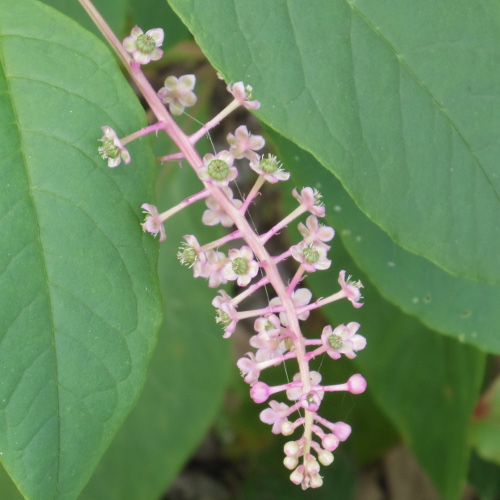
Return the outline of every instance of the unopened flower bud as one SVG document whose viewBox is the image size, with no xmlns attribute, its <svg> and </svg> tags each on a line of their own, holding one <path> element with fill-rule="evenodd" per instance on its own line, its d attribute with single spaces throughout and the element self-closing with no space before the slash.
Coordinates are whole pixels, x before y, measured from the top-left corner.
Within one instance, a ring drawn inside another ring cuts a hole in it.
<svg viewBox="0 0 500 500">
<path fill-rule="evenodd" d="M 335 424 L 333 433 L 338 437 L 341 442 L 345 441 L 349 436 L 351 434 L 352 430 L 351 426 L 343 422 L 337 422 Z"/>
<path fill-rule="evenodd" d="M 294 430 L 294 428 L 292 422 L 288 421 L 286 421 L 281 424 L 281 433 L 285 436 L 287 436 L 293 434 Z"/>
<path fill-rule="evenodd" d="M 322 445 L 325 449 L 329 451 L 333 451 L 338 447 L 340 439 L 335 435 L 333 434 L 327 434 L 323 437 L 322 441 Z"/>
<path fill-rule="evenodd" d="M 284 453 L 288 456 L 297 456 L 300 451 L 300 448 L 296 441 L 290 441 L 285 444 L 284 449 Z"/>
<path fill-rule="evenodd" d="M 292 473 L 290 476 L 290 481 L 297 485 L 298 485 L 303 481 L 304 477 L 304 467 L 303 465 L 299 465 Z"/>
<path fill-rule="evenodd" d="M 318 488 L 322 486 L 323 484 L 323 480 L 319 474 L 314 474 L 316 475 L 311 475 L 310 480 L 310 487 L 313 488 Z"/>
<path fill-rule="evenodd" d="M 254 402 L 259 404 L 265 402 L 268 398 L 270 393 L 270 389 L 268 385 L 262 382 L 256 382 L 250 390 L 250 395 Z"/>
<path fill-rule="evenodd" d="M 353 394 L 360 394 L 364 392 L 366 388 L 367 384 L 365 379 L 360 374 L 356 374 L 352 376 L 351 376 L 348 381 L 347 383 L 349 392 Z"/>
<path fill-rule="evenodd" d="M 334 461 L 334 457 L 332 453 L 331 452 L 326 450 L 322 450 L 318 455 L 318 459 L 321 464 L 325 466 L 329 465 Z"/>
<path fill-rule="evenodd" d="M 286 468 L 290 469 L 291 470 L 295 469 L 295 468 L 298 464 L 298 459 L 294 457 L 290 456 L 288 456 L 284 458 L 283 462 Z"/>
</svg>

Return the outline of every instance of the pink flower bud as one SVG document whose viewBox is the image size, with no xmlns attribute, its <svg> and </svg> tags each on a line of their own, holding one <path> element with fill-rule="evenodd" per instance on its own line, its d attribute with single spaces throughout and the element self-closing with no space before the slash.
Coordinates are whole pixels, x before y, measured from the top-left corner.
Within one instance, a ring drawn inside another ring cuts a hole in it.
<svg viewBox="0 0 500 500">
<path fill-rule="evenodd" d="M 366 388 L 367 384 L 365 379 L 359 374 L 354 374 L 356 375 L 351 376 L 348 381 L 347 384 L 349 392 L 353 394 L 360 394 L 364 392 Z"/>
<path fill-rule="evenodd" d="M 270 394 L 270 390 L 268 385 L 262 382 L 256 382 L 250 390 L 250 395 L 254 402 L 259 404 L 265 402 L 268 398 Z"/>
<path fill-rule="evenodd" d="M 351 434 L 352 430 L 351 426 L 343 422 L 338 422 L 334 424 L 334 428 L 333 433 L 338 437 L 341 442 L 345 441 L 349 436 Z"/>
<path fill-rule="evenodd" d="M 338 447 L 340 439 L 334 434 L 327 434 L 323 437 L 322 441 L 322 445 L 325 449 L 329 451 L 333 451 Z"/>
<path fill-rule="evenodd" d="M 294 457 L 290 456 L 288 456 L 284 458 L 283 462 L 286 468 L 290 469 L 291 470 L 295 469 L 295 468 L 298 464 L 298 459 Z"/>
</svg>

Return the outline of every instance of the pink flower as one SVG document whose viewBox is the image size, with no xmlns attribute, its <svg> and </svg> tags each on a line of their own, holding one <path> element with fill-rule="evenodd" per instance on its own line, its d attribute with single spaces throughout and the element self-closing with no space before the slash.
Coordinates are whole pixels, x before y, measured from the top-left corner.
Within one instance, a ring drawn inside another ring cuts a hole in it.
<svg viewBox="0 0 500 500">
<path fill-rule="evenodd" d="M 312 293 L 306 288 L 301 288 L 294 291 L 291 297 L 293 303 L 296 308 L 302 306 L 307 305 L 310 301 L 312 297 Z M 289 323 L 286 315 L 283 311 L 280 315 L 280 320 L 282 325 L 286 327 Z M 281 305 L 281 299 L 278 297 L 274 297 L 269 303 L 270 306 L 276 306 Z M 309 310 L 298 315 L 298 319 L 305 321 L 309 316 Z"/>
<path fill-rule="evenodd" d="M 359 374 L 353 374 L 349 379 L 347 383 L 349 392 L 353 394 L 359 394 L 363 393 L 366 389 L 367 385 L 367 383 L 363 376 Z"/>
<path fill-rule="evenodd" d="M 363 286 L 360 280 L 356 282 L 352 281 L 350 275 L 346 282 L 345 277 L 346 271 L 342 270 L 339 274 L 338 282 L 341 286 L 341 287 L 349 301 L 352 303 L 355 308 L 360 308 L 363 304 L 358 301 L 362 299 L 360 290 Z"/>
<path fill-rule="evenodd" d="M 97 149 L 103 159 L 108 159 L 108 167 L 115 167 L 119 165 L 122 159 L 126 165 L 131 161 L 130 155 L 127 149 L 122 144 L 118 138 L 116 133 L 110 126 L 103 126 L 102 129 L 104 133 L 103 137 L 98 141 L 103 142 L 102 146 Z"/>
<path fill-rule="evenodd" d="M 269 360 L 280 357 L 286 350 L 284 343 L 281 339 L 278 338 L 270 339 L 266 341 L 261 338 L 257 335 L 251 337 L 249 342 L 251 346 L 257 349 L 255 356 L 257 361 L 260 362 Z"/>
<path fill-rule="evenodd" d="M 334 229 L 328 226 L 320 225 L 316 216 L 311 214 L 306 220 L 306 226 L 302 222 L 298 224 L 298 228 L 304 239 L 308 243 L 316 242 L 317 243 L 329 241 L 333 239 L 335 233 Z"/>
<path fill-rule="evenodd" d="M 295 401 L 299 400 L 303 393 L 302 385 L 298 387 L 295 387 L 287 390 L 286 393 L 289 400 Z M 310 371 L 310 380 L 312 386 L 318 385 L 321 381 L 322 377 L 320 373 L 315 371 Z M 293 381 L 297 381 L 301 379 L 301 373 L 296 373 L 293 378 Z M 315 391 L 321 401 L 324 395 L 324 391 Z"/>
<path fill-rule="evenodd" d="M 203 166 L 198 169 L 198 176 L 201 180 L 220 187 L 227 186 L 230 182 L 236 178 L 238 174 L 237 169 L 233 166 L 234 158 L 230 152 L 226 151 L 221 151 L 215 156 L 210 153 L 206 154 L 203 158 Z"/>
<path fill-rule="evenodd" d="M 339 359 L 342 354 L 351 359 L 357 356 L 355 352 L 361 350 L 366 346 L 366 339 L 362 336 L 356 333 L 360 326 L 359 323 L 351 322 L 346 326 L 341 324 L 332 331 L 332 327 L 329 325 L 324 328 L 321 337 L 322 342 L 328 355 L 334 359 Z"/>
<path fill-rule="evenodd" d="M 225 333 L 222 337 L 226 338 L 230 337 L 235 330 L 238 319 L 237 312 L 235 306 L 233 305 L 231 297 L 223 290 L 218 290 L 221 296 L 217 296 L 212 302 L 212 305 L 217 308 L 217 315 L 216 322 L 221 323 L 224 327 Z"/>
<path fill-rule="evenodd" d="M 257 109 L 260 107 L 260 103 L 257 101 L 251 101 L 253 89 L 250 85 L 244 86 L 243 82 L 238 82 L 231 86 L 230 83 L 227 87 L 227 89 L 239 103 L 241 105 L 248 109 Z"/>
<path fill-rule="evenodd" d="M 265 141 L 261 135 L 253 135 L 248 131 L 247 126 L 243 125 L 237 128 L 234 135 L 230 133 L 227 136 L 227 140 L 230 145 L 230 151 L 237 160 L 245 157 L 250 160 L 256 155 L 255 150 L 259 150 L 263 148 L 265 144 Z"/>
<path fill-rule="evenodd" d="M 158 48 L 162 45 L 164 37 L 164 31 L 160 28 L 152 29 L 144 33 L 142 29 L 136 26 L 131 30 L 131 35 L 125 38 L 123 42 L 123 45 L 126 51 L 132 54 L 133 59 L 140 64 L 148 64 L 151 60 L 155 61 L 160 59 L 164 52 Z"/>
<path fill-rule="evenodd" d="M 225 227 L 231 227 L 234 223 L 233 219 L 227 215 L 225 211 L 213 197 L 209 196 L 205 201 L 208 208 L 203 214 L 202 221 L 205 225 L 212 226 L 221 223 Z M 238 208 L 242 205 L 242 201 L 237 199 L 233 199 L 233 192 L 229 187 L 225 186 L 220 189 L 222 189 L 230 201 L 232 201 L 234 206 Z"/>
<path fill-rule="evenodd" d="M 158 213 L 157 208 L 153 205 L 145 203 L 141 207 L 144 213 L 148 214 L 145 219 L 144 223 L 142 223 L 143 230 L 151 233 L 155 236 L 160 232 L 160 237 L 159 241 L 164 241 L 166 238 L 166 234 L 161 217 Z"/>
<path fill-rule="evenodd" d="M 179 115 L 183 113 L 185 107 L 190 107 L 197 103 L 197 97 L 192 91 L 196 83 L 196 79 L 194 75 L 190 74 L 188 75 L 184 75 L 179 78 L 172 76 L 167 77 L 164 82 L 164 86 L 158 92 L 158 96 L 164 104 L 168 104 L 171 113 L 175 115 Z"/>
<path fill-rule="evenodd" d="M 255 383 L 258 379 L 260 374 L 260 370 L 257 366 L 253 353 L 250 352 L 244 356 L 248 356 L 240 358 L 237 362 L 237 365 L 241 372 L 242 376 L 245 375 L 244 380 L 246 383 L 251 384 Z"/>
<path fill-rule="evenodd" d="M 225 265 L 222 271 L 225 278 L 230 281 L 237 280 L 237 284 L 242 287 L 247 285 L 257 274 L 259 270 L 259 266 L 255 260 L 252 250 L 248 246 L 244 246 L 239 249 L 231 249 L 228 253 L 229 262 Z"/>
<path fill-rule="evenodd" d="M 320 242 L 319 244 L 314 242 L 309 244 L 304 240 L 297 245 L 291 247 L 290 249 L 292 257 L 302 265 L 307 272 L 313 272 L 317 270 L 325 270 L 329 268 L 331 264 L 330 260 L 326 258 L 327 249 L 325 249 L 325 245 Z"/>
<path fill-rule="evenodd" d="M 282 424 L 288 420 L 287 418 L 289 414 L 289 406 L 284 403 L 279 403 L 273 400 L 269 404 L 270 407 L 263 410 L 260 414 L 260 420 L 267 424 L 273 425 L 272 433 L 277 434 L 281 434 L 281 428 Z"/>
<path fill-rule="evenodd" d="M 267 340 L 278 337 L 281 331 L 281 326 L 279 318 L 276 315 L 272 314 L 257 318 L 254 324 L 254 328 L 258 333 L 258 337 L 263 340 Z"/>
<path fill-rule="evenodd" d="M 262 382 L 256 382 L 251 388 L 250 395 L 254 402 L 258 404 L 265 402 L 268 398 L 270 394 L 270 389 L 268 385 Z"/>
<path fill-rule="evenodd" d="M 198 242 L 195 236 L 191 235 L 184 236 L 185 241 L 179 249 L 177 256 L 181 263 L 189 266 L 190 267 L 194 267 L 194 277 L 202 276 L 203 267 L 207 264 L 207 259 Z"/>
<path fill-rule="evenodd" d="M 319 217 L 324 217 L 325 213 L 325 207 L 321 205 L 321 200 L 322 196 L 317 190 L 307 187 L 302 189 L 300 196 L 295 188 L 292 193 L 299 202 L 302 205 L 309 211 L 313 214 Z"/>
<path fill-rule="evenodd" d="M 227 279 L 223 276 L 222 271 L 223 268 L 227 262 L 227 256 L 222 252 L 212 250 L 208 250 L 206 253 L 207 263 L 203 267 L 201 271 L 200 276 L 205 278 L 209 278 L 209 288 L 215 288 L 222 284 L 227 283 Z"/>
<path fill-rule="evenodd" d="M 263 177 L 267 181 L 271 183 L 275 183 L 282 180 L 288 180 L 290 176 L 290 173 L 286 172 L 281 168 L 281 164 L 276 157 L 269 154 L 267 158 L 257 156 L 253 158 L 250 162 L 250 167 L 257 173 Z"/>
</svg>

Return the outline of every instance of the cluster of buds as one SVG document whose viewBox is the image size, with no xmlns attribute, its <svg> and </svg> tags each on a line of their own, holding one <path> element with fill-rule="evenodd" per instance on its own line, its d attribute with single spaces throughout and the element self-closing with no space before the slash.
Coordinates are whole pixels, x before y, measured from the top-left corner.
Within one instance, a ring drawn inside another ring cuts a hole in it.
<svg viewBox="0 0 500 500">
<path fill-rule="evenodd" d="M 145 32 L 136 26 L 121 46 L 114 47 L 129 64 L 130 73 L 157 116 L 158 122 L 120 140 L 112 129 L 104 126 L 103 146 L 98 149 L 111 168 L 130 160 L 125 144 L 148 133 L 164 130 L 179 147 L 179 152 L 157 160 L 186 160 L 196 172 L 203 186 L 202 190 L 161 214 L 153 204 L 145 203 L 141 206 L 145 214 L 143 229 L 162 240 L 166 238 L 165 221 L 180 210 L 203 199 L 206 206 L 201 216 L 203 223 L 209 226 L 220 224 L 227 228 L 235 226 L 234 230 L 218 240 L 201 244 L 194 235 L 186 235 L 178 254 L 180 262 L 192 268 L 194 276 L 206 279 L 209 287 L 214 288 L 231 281 L 244 288 L 235 298 L 221 289 L 212 302 L 217 312 L 216 321 L 221 324 L 226 338 L 231 336 L 240 320 L 254 318 L 255 335 L 249 341 L 255 352 L 249 352 L 237 362 L 246 383 L 250 384 L 250 396 L 259 405 L 282 392 L 289 404 L 272 399 L 260 415 L 262 421 L 272 426 L 272 433 L 290 436 L 300 430 L 300 437 L 286 443 L 284 465 L 292 471 L 290 479 L 304 488 L 321 486 L 320 465 L 329 465 L 333 460 L 333 450 L 350 435 L 351 427 L 344 422 L 331 422 L 318 414 L 326 393 L 340 391 L 358 394 L 365 390 L 366 382 L 360 374 L 353 375 L 347 382 L 334 385 L 323 385 L 321 373 L 310 370 L 309 364 L 312 359 L 325 353 L 334 360 L 344 356 L 352 359 L 366 344 L 366 339 L 357 333 L 360 325 L 354 322 L 334 327 L 326 325 L 317 339 L 304 338 L 299 322 L 307 319 L 311 311 L 336 300 L 347 299 L 356 307 L 361 307 L 361 283 L 346 278 L 346 271 L 341 271 L 338 279 L 339 289 L 330 296 L 313 301 L 311 291 L 299 286 L 306 274 L 328 269 L 332 263 L 327 256 L 334 233 L 333 228 L 320 224 L 318 218 L 324 217 L 325 209 L 318 191 L 310 187 L 292 193 L 298 202 L 296 209 L 263 235 L 257 234 L 246 218 L 247 209 L 254 201 L 264 183 L 286 181 L 290 175 L 275 156 L 258 154 L 266 142 L 260 135 L 251 135 L 246 126 L 241 126 L 227 136 L 228 150 L 207 154 L 201 159 L 194 147 L 197 141 L 236 108 L 259 109 L 260 103 L 252 98 L 252 88 L 239 82 L 226 88 L 234 98 L 227 107 L 190 137 L 185 135 L 173 120 L 164 105 L 168 105 L 172 114 L 181 114 L 186 107 L 196 103 L 194 74 L 167 78 L 164 87 L 156 92 L 145 82 L 140 66 L 161 56 L 162 30 L 156 29 Z M 307 212 L 308 217 L 297 225 L 303 240 L 281 254 L 273 256 L 267 252 L 266 243 L 282 229 Z M 236 199 L 230 186 L 238 174 L 234 159 L 244 160 L 258 176 L 254 185 L 243 200 Z M 291 381 L 277 386 L 270 386 L 259 379 L 265 369 L 285 362 L 297 363 L 298 370 Z M 264 309 L 241 311 L 240 304 L 257 290 L 265 286 L 272 287 L 276 295 Z M 294 259 L 299 267 L 286 285 L 277 266 L 288 258 Z M 230 247 L 225 253 L 221 249 L 225 244 Z"/>
</svg>

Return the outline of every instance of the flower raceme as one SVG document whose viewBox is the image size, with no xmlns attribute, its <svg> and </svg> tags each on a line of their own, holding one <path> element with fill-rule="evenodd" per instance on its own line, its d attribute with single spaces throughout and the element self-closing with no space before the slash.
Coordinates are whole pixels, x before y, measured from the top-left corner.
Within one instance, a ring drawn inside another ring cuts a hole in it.
<svg viewBox="0 0 500 500">
<path fill-rule="evenodd" d="M 142 229 L 163 241 L 166 237 L 164 222 L 182 209 L 204 198 L 206 207 L 201 220 L 207 225 L 235 226 L 234 230 L 218 240 L 203 244 L 193 235 L 186 235 L 177 255 L 182 263 L 192 268 L 194 276 L 208 280 L 209 287 L 216 288 L 225 283 L 234 282 L 244 289 L 234 297 L 220 289 L 212 303 L 217 312 L 216 321 L 222 325 L 225 339 L 234 333 L 240 320 L 253 317 L 255 333 L 249 341 L 255 352 L 249 352 L 236 363 L 250 389 L 250 397 L 258 404 L 269 404 L 260 414 L 261 421 L 272 426 L 272 433 L 287 436 L 298 433 L 298 437 L 287 442 L 284 448 L 284 466 L 291 470 L 291 481 L 305 488 L 322 486 L 320 467 L 332 464 L 334 449 L 351 434 L 351 426 L 342 422 L 332 422 L 319 414 L 329 393 L 342 391 L 358 394 L 366 389 L 366 381 L 358 373 L 342 383 L 330 384 L 323 382 L 321 373 L 310 370 L 309 363 L 315 357 L 326 354 L 335 361 L 342 356 L 352 359 L 366 346 L 366 339 L 358 333 L 360 325 L 355 322 L 337 326 L 327 325 L 316 338 L 306 338 L 302 333 L 299 321 L 306 321 L 311 311 L 327 303 L 346 298 L 357 308 L 362 306 L 360 289 L 362 284 L 345 277 L 347 271 L 341 270 L 338 280 L 339 288 L 331 296 L 313 301 L 311 291 L 299 286 L 305 274 L 328 269 L 332 263 L 326 256 L 331 247 L 326 243 L 334 238 L 334 229 L 317 222 L 326 213 L 318 191 L 309 187 L 291 192 L 298 202 L 297 208 L 265 234 L 258 235 L 246 218 L 246 212 L 265 182 L 274 183 L 288 180 L 289 175 L 275 156 L 259 156 L 256 152 L 264 147 L 265 141 L 261 136 L 253 135 L 243 125 L 227 136 L 228 149 L 214 154 L 208 153 L 201 159 L 195 149 L 196 142 L 239 106 L 258 110 L 260 103 L 254 100 L 251 87 L 240 82 L 226 86 L 234 99 L 225 109 L 189 137 L 179 130 L 164 106 L 174 115 L 183 113 L 184 108 L 196 103 L 194 75 L 167 77 L 164 86 L 156 93 L 144 88 L 143 79 L 135 79 L 139 89 L 147 93 L 150 99 L 156 99 L 154 107 L 158 122 L 120 140 L 110 127 L 103 127 L 104 134 L 99 152 L 111 168 L 130 161 L 130 156 L 123 145 L 145 134 L 162 130 L 169 133 L 181 150 L 160 161 L 187 159 L 203 185 L 203 189 L 162 213 L 153 205 L 145 202 L 142 206 L 145 216 Z M 125 51 L 132 56 L 130 71 L 133 76 L 141 71 L 140 66 L 162 56 L 163 30 L 155 29 L 144 32 L 136 26 L 116 51 Z M 305 213 L 311 214 L 297 226 L 304 239 L 280 255 L 270 255 L 266 247 L 268 240 Z M 243 201 L 234 198 L 230 185 L 238 175 L 235 158 L 243 162 L 257 175 L 255 184 Z M 290 381 L 274 387 L 261 380 L 266 369 L 284 363 L 296 363 L 298 370 Z M 257 310 L 241 310 L 240 303 L 262 287 L 274 288 L 275 296 L 267 307 Z M 289 256 L 297 262 L 298 268 L 290 283 L 283 283 L 278 267 Z M 227 251 L 220 250 L 225 245 L 230 245 Z"/>
</svg>

